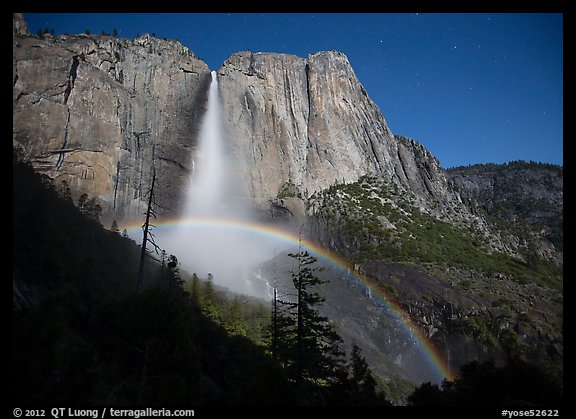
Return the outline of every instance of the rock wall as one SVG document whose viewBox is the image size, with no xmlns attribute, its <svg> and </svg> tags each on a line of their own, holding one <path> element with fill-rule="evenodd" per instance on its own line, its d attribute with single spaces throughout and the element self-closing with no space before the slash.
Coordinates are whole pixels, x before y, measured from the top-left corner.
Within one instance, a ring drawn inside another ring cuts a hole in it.
<svg viewBox="0 0 576 419">
<path fill-rule="evenodd" d="M 453 206 L 462 202 L 450 187 L 444 171 L 429 151 L 415 141 L 393 135 L 377 105 L 371 100 L 356 76 L 346 56 L 337 51 L 322 51 L 305 58 L 283 54 L 240 52 L 229 58 L 218 71 L 221 95 L 231 144 L 246 163 L 246 174 L 252 198 L 261 208 L 274 203 L 283 190 L 294 184 L 299 194 L 304 198 L 335 183 L 355 182 L 363 174 L 375 174 L 413 191 L 418 202 L 423 208 L 432 208 L 435 201 Z"/>
<path fill-rule="evenodd" d="M 175 41 L 157 39 L 146 35 L 132 41 L 106 36 L 70 35 L 34 37 L 27 34 L 25 23 L 15 15 L 13 30 L 13 78 L 14 120 L 13 143 L 22 148 L 37 170 L 46 172 L 58 186 L 69 187 L 75 200 L 83 193 L 96 198 L 107 220 L 125 221 L 140 217 L 150 183 L 153 160 L 158 176 L 157 201 L 159 215 L 172 215 L 178 212 L 184 193 L 210 79 L 208 67 L 185 47 Z M 337 51 L 322 51 L 305 58 L 283 54 L 240 52 L 231 56 L 217 72 L 229 146 L 240 165 L 238 178 L 244 178 L 251 204 L 275 216 L 289 214 L 306 219 L 305 199 L 335 183 L 355 182 L 361 175 L 372 174 L 399 185 L 411 193 L 417 206 L 438 216 L 474 219 L 433 155 L 415 140 L 393 135 L 377 105 L 371 100 L 356 76 L 346 56 Z"/>
<path fill-rule="evenodd" d="M 531 254 L 552 261 L 561 267 L 563 263 L 563 168 L 555 165 L 531 162 L 516 161 L 502 165 L 486 164 L 455 168 L 448 171 L 449 178 L 461 192 L 461 195 L 471 202 L 470 206 L 476 205 L 499 222 L 500 229 L 507 229 L 510 236 L 518 236 L 522 244 L 527 247 Z"/>
<path fill-rule="evenodd" d="M 84 192 L 103 208 L 102 222 L 127 222 L 141 217 L 150 185 L 153 161 L 157 174 L 156 200 L 159 214 L 172 214 L 179 208 L 188 177 L 191 152 L 195 147 L 200 118 L 204 112 L 207 90 L 210 80 L 209 68 L 187 48 L 172 40 L 163 40 L 144 35 L 132 41 L 108 36 L 68 35 L 35 37 L 28 35 L 21 17 L 15 15 L 13 30 L 13 144 L 21 149 L 37 170 L 45 173 L 54 180 L 56 187 L 70 187 L 74 201 Z"/>
</svg>

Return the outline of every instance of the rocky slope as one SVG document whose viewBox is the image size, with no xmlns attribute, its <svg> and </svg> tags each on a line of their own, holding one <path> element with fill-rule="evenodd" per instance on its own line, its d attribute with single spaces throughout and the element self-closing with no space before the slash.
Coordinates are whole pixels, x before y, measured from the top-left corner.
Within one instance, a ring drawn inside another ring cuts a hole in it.
<svg viewBox="0 0 576 419">
<path fill-rule="evenodd" d="M 420 210 L 408 194 L 397 186 L 376 177 L 364 176 L 357 183 L 336 185 L 312 196 L 308 202 L 311 233 L 323 245 L 353 262 L 356 271 L 366 276 L 376 288 L 380 289 L 403 308 L 440 351 L 449 357 L 453 368 L 464 362 L 493 358 L 503 360 L 513 357 L 524 357 L 561 375 L 563 352 L 562 346 L 563 338 L 563 271 L 561 267 L 536 253 L 528 253 L 534 241 L 528 241 L 518 248 L 524 259 L 494 250 L 491 239 L 471 226 L 439 219 Z M 350 304 L 336 298 L 338 310 L 330 317 L 345 325 L 357 316 L 354 311 L 343 308 Z M 356 336 L 368 336 L 368 340 L 355 338 L 377 348 L 384 354 L 394 353 L 394 349 L 371 339 L 365 322 L 357 328 Z M 504 231 L 503 237 L 523 240 L 512 231 Z M 556 179 L 557 171 L 552 172 L 549 181 Z M 530 176 L 524 182 L 531 183 Z"/>
<path fill-rule="evenodd" d="M 553 261 L 558 265 L 562 265 L 563 235 L 563 170 L 561 166 L 531 162 L 517 161 L 502 165 L 485 164 L 449 169 L 447 174 L 470 203 L 478 208 L 502 231 L 508 235 L 518 237 L 529 251 L 538 257 Z"/>
<path fill-rule="evenodd" d="M 145 35 L 131 41 L 108 36 L 69 35 L 36 37 L 28 34 L 25 23 L 19 15 L 15 15 L 13 29 L 13 144 L 21 149 L 37 170 L 49 175 L 58 187 L 70 188 L 74 202 L 85 192 L 103 211 L 103 220 L 129 220 L 141 215 L 150 180 L 153 159 L 158 176 L 157 201 L 160 213 L 174 213 L 178 209 L 187 178 L 191 151 L 195 146 L 199 121 L 203 111 L 210 76 L 208 66 L 177 41 L 158 39 Z"/>
</svg>

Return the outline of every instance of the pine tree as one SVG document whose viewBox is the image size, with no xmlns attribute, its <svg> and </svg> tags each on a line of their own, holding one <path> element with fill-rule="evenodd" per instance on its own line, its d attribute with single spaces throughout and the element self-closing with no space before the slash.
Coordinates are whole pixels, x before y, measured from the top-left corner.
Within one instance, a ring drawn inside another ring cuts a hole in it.
<svg viewBox="0 0 576 419">
<path fill-rule="evenodd" d="M 369 368 L 368 363 L 362 355 L 361 349 L 354 343 L 349 364 L 350 379 L 351 404 L 356 406 L 361 405 L 386 405 L 390 403 L 386 401 L 384 394 L 378 392 L 377 387 L 377 383 Z"/>
<path fill-rule="evenodd" d="M 276 285 L 274 288 L 274 297 L 272 303 L 272 310 L 271 323 L 268 330 L 269 342 L 269 348 L 272 356 L 282 364 L 286 368 L 290 369 L 294 364 L 294 348 L 296 324 L 295 317 L 292 312 L 296 304 L 282 299 L 279 294 Z"/>
<path fill-rule="evenodd" d="M 66 180 L 62 180 L 60 184 L 60 187 L 58 193 L 60 197 L 64 200 L 68 202 L 73 202 L 70 188 Z"/>
<path fill-rule="evenodd" d="M 98 222 L 100 221 L 100 217 L 103 211 L 101 206 L 97 203 L 95 198 L 92 198 L 86 203 L 85 208 L 85 214 L 90 218 Z"/>
<path fill-rule="evenodd" d="M 115 233 L 119 233 L 120 231 L 117 224 L 116 220 L 113 220 L 112 225 L 111 223 L 110 231 Z"/>
<path fill-rule="evenodd" d="M 270 350 L 273 358 L 278 359 L 278 335 L 279 331 L 278 324 L 278 314 L 279 312 L 278 307 L 279 305 L 277 293 L 277 287 L 274 285 L 273 292 L 272 311 L 272 315 L 270 327 Z"/>
<path fill-rule="evenodd" d="M 326 282 L 314 274 L 321 269 L 312 266 L 318 260 L 305 251 L 301 251 L 295 254 L 288 254 L 298 261 L 298 270 L 292 273 L 292 280 L 297 292 L 296 319 L 295 378 L 297 383 L 304 381 L 304 380 L 317 383 L 325 382 L 332 377 L 339 363 L 342 352 L 340 348 L 341 339 L 329 323 L 327 318 L 321 315 L 316 307 L 325 300 L 314 288 Z"/>
<path fill-rule="evenodd" d="M 217 323 L 221 324 L 222 320 L 222 314 L 220 308 L 215 303 L 215 299 L 216 293 L 214 292 L 213 281 L 213 276 L 209 272 L 207 281 L 204 283 L 203 292 L 203 297 L 201 301 L 201 305 L 202 313 L 207 317 Z"/>
<path fill-rule="evenodd" d="M 167 266 L 168 270 L 168 288 L 170 293 L 173 293 L 177 290 L 182 288 L 184 282 L 180 275 L 179 269 L 178 267 L 179 263 L 177 257 L 174 255 L 169 255 Z"/>
<path fill-rule="evenodd" d="M 199 290 L 199 285 L 200 281 L 196 273 L 193 273 L 192 278 L 191 291 L 191 295 L 194 300 L 198 302 L 200 301 Z"/>
<path fill-rule="evenodd" d="M 210 273 L 208 273 L 208 277 L 207 280 L 204 285 L 204 293 L 203 291 L 204 296 L 204 300 L 207 302 L 213 302 L 214 293 L 213 282 L 213 275 Z"/>
<path fill-rule="evenodd" d="M 167 271 L 167 265 L 168 257 L 167 253 L 163 248 L 160 253 L 160 280 L 161 286 L 162 286 L 167 290 L 169 290 L 169 281 L 168 277 L 169 275 Z"/>
<path fill-rule="evenodd" d="M 88 208 L 87 209 L 88 203 L 88 195 L 85 193 L 84 193 L 79 197 L 77 205 L 79 209 L 82 214 L 87 214 Z"/>
<path fill-rule="evenodd" d="M 296 384 L 303 398 L 302 403 L 318 403 L 318 391 L 338 380 L 338 374 L 341 370 L 342 358 L 342 352 L 340 348 L 341 339 L 333 329 L 326 317 L 321 316 L 317 308 L 324 300 L 314 288 L 326 282 L 315 276 L 320 269 L 313 266 L 316 262 L 316 258 L 304 251 L 288 255 L 298 260 L 298 269 L 292 273 L 292 281 L 296 290 L 295 302 L 281 300 L 277 293 L 273 305 L 272 322 L 270 328 L 270 349 L 273 355 L 288 371 L 292 379 Z"/>
</svg>

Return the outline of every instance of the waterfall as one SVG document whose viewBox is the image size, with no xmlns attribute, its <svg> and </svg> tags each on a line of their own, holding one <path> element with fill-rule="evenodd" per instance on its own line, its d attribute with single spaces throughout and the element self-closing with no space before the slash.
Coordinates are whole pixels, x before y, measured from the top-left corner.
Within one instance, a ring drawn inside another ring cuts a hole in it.
<svg viewBox="0 0 576 419">
<path fill-rule="evenodd" d="M 186 202 L 182 215 L 185 217 L 190 216 L 223 216 L 226 208 L 224 208 L 227 198 L 225 194 L 226 170 L 226 156 L 224 152 L 224 141 L 218 92 L 218 84 L 216 72 L 211 71 L 212 81 L 210 85 L 208 97 L 208 107 L 200 131 L 198 148 L 195 156 L 191 157 L 191 164 L 193 168 L 190 179 Z"/>
<path fill-rule="evenodd" d="M 233 291 L 269 299 L 269 287 L 265 279 L 257 277 L 252 270 L 260 263 L 272 257 L 271 253 L 278 244 L 234 227 L 253 221 L 247 202 L 247 186 L 238 175 L 237 162 L 230 155 L 224 134 L 222 112 L 219 98 L 217 73 L 212 71 L 212 79 L 208 95 L 208 106 L 201 124 L 197 146 L 190 157 L 190 177 L 184 206 L 175 229 L 168 234 L 159 231 L 160 244 L 170 253 L 175 254 L 186 271 L 190 273 L 196 273 L 202 278 L 206 278 L 209 273 L 213 275 L 215 284 L 224 286 Z"/>
</svg>

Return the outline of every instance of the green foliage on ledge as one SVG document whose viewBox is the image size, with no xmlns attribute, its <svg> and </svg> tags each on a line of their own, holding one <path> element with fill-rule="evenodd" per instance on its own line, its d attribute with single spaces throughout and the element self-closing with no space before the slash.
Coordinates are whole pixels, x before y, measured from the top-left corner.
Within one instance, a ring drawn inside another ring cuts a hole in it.
<svg viewBox="0 0 576 419">
<path fill-rule="evenodd" d="M 351 254 L 345 255 L 356 263 L 379 260 L 425 264 L 474 270 L 488 276 L 507 276 L 521 283 L 536 283 L 542 286 L 557 289 L 562 289 L 562 269 L 549 262 L 530 256 L 524 261 L 491 249 L 486 239 L 476 229 L 441 220 L 421 211 L 414 203 L 413 197 L 396 185 L 387 183 L 374 177 L 364 176 L 356 183 L 334 185 L 328 189 L 313 195 L 308 202 L 308 207 L 316 219 L 330 231 L 337 232 L 338 238 L 348 245 Z"/>
</svg>

